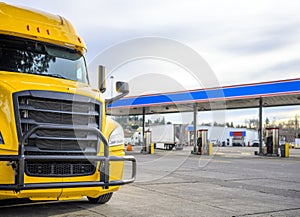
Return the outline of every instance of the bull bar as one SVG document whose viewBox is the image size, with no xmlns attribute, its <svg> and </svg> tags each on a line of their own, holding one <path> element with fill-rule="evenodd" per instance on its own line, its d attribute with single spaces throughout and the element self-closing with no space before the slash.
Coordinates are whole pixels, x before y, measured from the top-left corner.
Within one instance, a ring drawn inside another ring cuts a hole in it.
<svg viewBox="0 0 300 217">
<path fill-rule="evenodd" d="M 0 190 L 12 190 L 16 191 L 34 189 L 63 188 L 86 187 L 93 187 L 98 186 L 102 187 L 106 189 L 110 186 L 116 186 L 128 184 L 134 182 L 136 178 L 136 159 L 132 156 L 109 156 L 109 145 L 104 135 L 99 129 L 95 128 L 87 127 L 83 127 L 48 125 L 37 125 L 26 132 L 22 138 L 19 144 L 19 155 L 0 155 L 0 161 L 6 161 L 15 162 L 17 171 L 14 184 L 0 184 Z M 104 156 L 91 156 L 87 155 L 73 156 L 51 155 L 24 155 L 25 149 L 24 145 L 26 140 L 35 132 L 42 129 L 45 130 L 78 130 L 87 131 L 96 135 L 98 139 L 97 146 L 97 153 L 99 153 L 100 147 L 100 140 L 104 146 Z M 100 165 L 98 169 L 100 172 L 100 177 L 99 181 L 71 182 L 62 182 L 40 183 L 24 183 L 25 163 L 26 160 L 31 161 L 55 161 L 59 160 L 70 161 L 87 161 L 85 160 L 100 162 Z M 109 167 L 110 161 L 129 161 L 132 163 L 131 172 L 131 178 L 123 180 L 115 180 L 109 181 L 109 173 L 110 175 Z"/>
</svg>

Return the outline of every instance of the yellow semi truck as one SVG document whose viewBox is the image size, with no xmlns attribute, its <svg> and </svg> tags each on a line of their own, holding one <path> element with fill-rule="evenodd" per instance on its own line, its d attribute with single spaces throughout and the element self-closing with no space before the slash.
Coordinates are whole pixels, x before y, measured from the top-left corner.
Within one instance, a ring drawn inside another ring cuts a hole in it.
<svg viewBox="0 0 300 217">
<path fill-rule="evenodd" d="M 116 82 L 117 91 L 121 94 L 113 98 L 105 100 L 102 94 L 105 90 L 105 71 L 103 67 L 99 66 L 99 89 L 93 89 L 90 85 L 84 55 L 86 48 L 84 42 L 77 34 L 71 23 L 62 17 L 35 10 L 12 6 L 5 3 L 0 3 L 0 170 L 0 199 L 27 198 L 34 200 L 62 200 L 77 199 L 86 196 L 91 203 L 107 203 L 114 192 L 122 185 L 134 182 L 136 174 L 136 158 L 124 155 L 123 130 L 121 126 L 106 116 L 106 105 L 122 97 L 128 93 L 128 85 L 124 82 Z M 123 180 L 124 161 L 129 161 L 132 166 L 131 176 L 127 179 Z"/>
</svg>

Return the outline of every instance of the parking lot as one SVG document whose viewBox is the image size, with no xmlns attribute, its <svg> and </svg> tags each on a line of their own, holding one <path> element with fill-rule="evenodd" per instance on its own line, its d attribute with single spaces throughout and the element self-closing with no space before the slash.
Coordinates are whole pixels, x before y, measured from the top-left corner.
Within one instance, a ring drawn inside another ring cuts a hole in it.
<svg viewBox="0 0 300 217">
<path fill-rule="evenodd" d="M 291 150 L 291 158 L 282 158 L 260 157 L 253 154 L 257 148 L 241 147 L 214 147 L 214 156 L 206 156 L 190 155 L 190 146 L 182 151 L 172 151 L 156 150 L 155 155 L 139 154 L 139 147 L 134 147 L 134 151 L 130 153 L 136 156 L 138 163 L 138 174 L 137 181 L 133 184 L 122 187 L 120 191 L 116 192 L 108 204 L 102 205 L 92 205 L 85 199 L 74 201 L 52 202 L 42 202 L 12 201 L 2 202 L 0 206 L 2 216 L 97 216 L 300 216 L 300 150 Z"/>
</svg>

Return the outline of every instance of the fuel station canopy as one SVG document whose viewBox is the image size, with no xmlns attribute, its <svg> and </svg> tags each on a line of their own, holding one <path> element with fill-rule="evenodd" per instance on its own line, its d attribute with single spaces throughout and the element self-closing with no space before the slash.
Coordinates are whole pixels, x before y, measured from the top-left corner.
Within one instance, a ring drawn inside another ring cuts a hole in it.
<svg viewBox="0 0 300 217">
<path fill-rule="evenodd" d="M 227 109 L 258 108 L 260 105 L 260 99 L 263 103 L 263 107 L 283 106 L 300 105 L 300 78 L 284 80 L 266 82 L 246 84 L 209 88 L 185 91 L 161 93 L 155 94 L 126 97 L 108 105 L 107 110 L 108 114 L 117 115 L 133 115 L 152 114 L 157 114 L 183 112 L 190 112 L 194 111 L 194 105 L 196 104 L 198 111 L 222 110 Z"/>
</svg>

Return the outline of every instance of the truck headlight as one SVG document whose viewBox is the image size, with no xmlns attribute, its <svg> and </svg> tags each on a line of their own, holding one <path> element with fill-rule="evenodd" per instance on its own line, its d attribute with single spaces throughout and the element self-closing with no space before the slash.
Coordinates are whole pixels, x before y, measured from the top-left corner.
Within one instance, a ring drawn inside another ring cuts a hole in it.
<svg viewBox="0 0 300 217">
<path fill-rule="evenodd" d="M 124 144 L 124 133 L 123 129 L 121 125 L 118 125 L 112 132 L 110 135 L 108 140 L 109 146 L 113 146 L 122 145 Z"/>
</svg>

